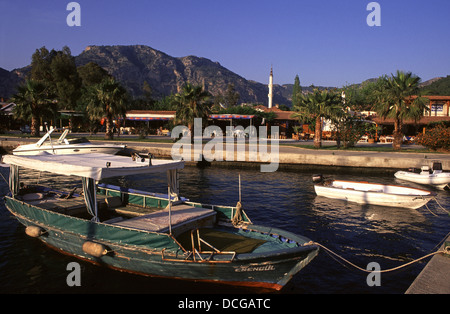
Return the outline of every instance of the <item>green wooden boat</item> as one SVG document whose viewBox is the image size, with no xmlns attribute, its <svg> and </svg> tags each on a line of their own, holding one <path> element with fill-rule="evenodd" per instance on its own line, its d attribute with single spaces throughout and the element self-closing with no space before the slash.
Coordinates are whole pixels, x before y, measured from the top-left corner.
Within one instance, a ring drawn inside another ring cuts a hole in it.
<svg viewBox="0 0 450 314">
<path fill-rule="evenodd" d="M 275 228 L 256 225 L 252 223 L 238 203 L 236 207 L 201 204 L 184 199 L 178 195 L 178 170 L 184 167 L 183 161 L 144 159 L 134 160 L 130 157 L 101 154 L 76 155 L 4 156 L 3 162 L 10 165 L 10 175 L 9 182 L 11 194 L 5 197 L 6 207 L 25 227 L 25 233 L 38 238 L 51 247 L 89 262 L 119 270 L 144 275 L 257 287 L 279 290 L 317 255 L 319 248 L 307 238 Z M 20 185 L 19 171 L 22 167 L 51 173 L 78 177 L 82 182 L 82 194 L 55 191 L 49 187 Z M 128 189 L 99 183 L 102 179 L 128 175 L 150 175 L 159 172 L 167 172 L 168 194 L 164 195 Z"/>
</svg>

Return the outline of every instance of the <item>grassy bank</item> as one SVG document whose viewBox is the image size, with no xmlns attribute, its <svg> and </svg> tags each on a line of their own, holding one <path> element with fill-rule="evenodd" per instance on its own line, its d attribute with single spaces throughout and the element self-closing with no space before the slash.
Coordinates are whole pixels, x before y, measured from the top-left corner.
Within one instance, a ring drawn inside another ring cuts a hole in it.
<svg viewBox="0 0 450 314">
<path fill-rule="evenodd" d="M 317 150 L 323 150 L 330 151 L 334 150 L 341 151 L 365 151 L 388 152 L 396 152 L 409 153 L 407 152 L 416 153 L 441 153 L 439 152 L 433 151 L 426 148 L 412 148 L 404 147 L 399 151 L 395 151 L 392 147 L 386 146 L 358 146 L 347 148 L 342 147 L 338 148 L 337 145 L 325 145 L 320 148 L 315 148 L 313 144 L 299 144 L 294 143 L 290 144 L 281 144 L 279 145 L 295 147 L 306 149 Z"/>
</svg>

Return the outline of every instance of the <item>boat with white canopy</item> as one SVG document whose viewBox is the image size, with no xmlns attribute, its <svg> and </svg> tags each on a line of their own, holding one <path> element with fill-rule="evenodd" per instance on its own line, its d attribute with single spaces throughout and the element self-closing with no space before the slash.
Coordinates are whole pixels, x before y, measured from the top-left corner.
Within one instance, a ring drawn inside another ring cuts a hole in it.
<svg viewBox="0 0 450 314">
<path fill-rule="evenodd" d="M 87 138 L 83 137 L 79 138 L 66 138 L 69 131 L 68 129 L 64 130 L 60 137 L 56 141 L 52 142 L 51 135 L 56 129 L 51 129 L 37 142 L 33 144 L 26 144 L 18 146 L 11 152 L 15 155 L 33 155 L 45 153 L 57 155 L 66 154 L 75 154 L 98 153 L 115 154 L 123 150 L 126 146 L 112 143 L 110 144 L 98 144 L 90 142 Z"/>
<path fill-rule="evenodd" d="M 318 254 L 319 246 L 306 238 L 277 228 L 260 226 L 252 223 L 242 208 L 240 202 L 235 206 L 209 205 L 190 201 L 179 196 L 178 171 L 184 167 L 184 161 L 144 159 L 105 154 L 86 154 L 80 155 L 3 156 L 3 162 L 10 165 L 9 183 L 11 194 L 5 197 L 6 207 L 25 227 L 27 235 L 38 238 L 52 248 L 88 261 L 115 269 L 146 275 L 256 287 L 279 290 Z M 60 175 L 72 176 L 82 180 L 82 193 L 58 191 L 50 187 L 20 185 L 19 170 L 23 168 L 33 169 Z M 148 176 L 161 172 L 167 172 L 167 195 L 156 194 L 107 184 L 100 180 L 128 175 Z"/>
<path fill-rule="evenodd" d="M 361 204 L 367 204 L 394 207 L 401 207 L 415 209 L 422 207 L 435 197 L 435 193 L 425 190 L 395 185 L 372 183 L 361 181 L 353 181 L 325 179 L 320 175 L 313 177 L 315 191 L 317 195 L 329 198 L 353 202 Z"/>
</svg>

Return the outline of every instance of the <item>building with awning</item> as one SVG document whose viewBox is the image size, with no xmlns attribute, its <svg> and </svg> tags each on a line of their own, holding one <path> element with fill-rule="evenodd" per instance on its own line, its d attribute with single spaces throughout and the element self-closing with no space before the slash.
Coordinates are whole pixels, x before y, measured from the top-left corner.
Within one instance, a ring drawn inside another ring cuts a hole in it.
<svg viewBox="0 0 450 314">
<path fill-rule="evenodd" d="M 415 135 L 420 132 L 425 132 L 425 127 L 428 125 L 443 122 L 441 123 L 450 124 L 450 96 L 430 95 L 424 95 L 420 97 L 428 99 L 429 103 L 427 104 L 428 110 L 425 110 L 423 116 L 416 121 L 412 119 L 403 120 L 403 133 L 409 135 Z M 369 118 L 378 125 L 382 125 L 384 129 L 383 133 L 391 134 L 393 132 L 394 124 L 394 119 L 390 118 L 383 118 L 375 115 Z M 410 98 L 414 99 L 419 96 L 413 96 Z"/>
<path fill-rule="evenodd" d="M 425 112 L 423 116 L 445 117 L 449 117 L 450 115 L 450 96 L 428 95 L 426 95 L 421 97 L 426 98 L 429 100 L 429 111 Z M 416 96 L 412 97 L 415 98 Z"/>
<path fill-rule="evenodd" d="M 126 112 L 126 120 L 139 121 L 169 121 L 174 119 L 175 117 L 176 111 L 158 111 L 136 110 L 131 110 Z"/>
<path fill-rule="evenodd" d="M 275 119 L 266 125 L 270 126 L 279 126 L 280 135 L 279 135 L 281 139 L 290 138 L 294 133 L 293 126 L 300 126 L 298 119 L 293 116 L 296 113 L 293 111 L 289 111 L 281 110 L 276 104 L 275 107 L 269 108 L 262 105 L 255 106 L 255 109 L 265 112 L 273 112 L 275 115 Z"/>
<path fill-rule="evenodd" d="M 210 120 L 211 119 L 215 119 L 230 120 L 230 119 L 235 120 L 240 120 L 242 119 L 247 120 L 252 119 L 256 116 L 254 115 L 250 115 L 232 114 L 213 114 L 209 115 Z"/>
</svg>

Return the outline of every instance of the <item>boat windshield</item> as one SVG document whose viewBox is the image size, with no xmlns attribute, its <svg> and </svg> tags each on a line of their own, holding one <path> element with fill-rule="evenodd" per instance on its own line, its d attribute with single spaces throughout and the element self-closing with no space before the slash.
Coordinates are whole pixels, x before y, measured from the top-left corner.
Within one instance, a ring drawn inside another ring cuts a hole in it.
<svg viewBox="0 0 450 314">
<path fill-rule="evenodd" d="M 70 145 L 71 144 L 88 143 L 89 143 L 89 140 L 87 138 L 83 137 L 81 138 L 75 138 L 65 139 L 64 141 L 65 143 Z"/>
</svg>

